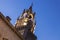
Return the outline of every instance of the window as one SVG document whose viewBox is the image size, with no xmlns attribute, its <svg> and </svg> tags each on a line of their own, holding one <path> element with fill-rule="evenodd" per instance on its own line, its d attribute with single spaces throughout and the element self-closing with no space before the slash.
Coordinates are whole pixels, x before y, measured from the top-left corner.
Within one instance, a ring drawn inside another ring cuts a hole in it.
<svg viewBox="0 0 60 40">
<path fill-rule="evenodd" d="M 7 38 L 3 38 L 3 40 L 9 40 Z"/>
</svg>

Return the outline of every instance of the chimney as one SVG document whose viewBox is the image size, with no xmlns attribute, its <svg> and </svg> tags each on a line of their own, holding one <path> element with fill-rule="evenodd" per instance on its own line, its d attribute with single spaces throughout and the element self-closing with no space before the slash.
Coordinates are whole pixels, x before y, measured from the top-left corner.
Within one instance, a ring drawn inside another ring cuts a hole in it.
<svg viewBox="0 0 60 40">
<path fill-rule="evenodd" d="M 8 21 L 9 23 L 11 20 L 12 19 L 8 16 L 6 16 L 6 18 Z"/>
</svg>

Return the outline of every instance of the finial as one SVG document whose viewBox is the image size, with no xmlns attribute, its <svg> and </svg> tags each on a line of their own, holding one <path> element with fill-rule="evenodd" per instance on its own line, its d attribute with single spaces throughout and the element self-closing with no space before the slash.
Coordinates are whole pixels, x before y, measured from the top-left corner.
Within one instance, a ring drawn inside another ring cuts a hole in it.
<svg viewBox="0 0 60 40">
<path fill-rule="evenodd" d="M 36 13 L 36 12 L 34 12 L 33 15 L 34 18 Z"/>
<path fill-rule="evenodd" d="M 32 10 L 33 2 L 29 8 L 30 12 L 32 12 Z"/>
<path fill-rule="evenodd" d="M 25 9 L 24 8 L 23 13 L 25 13 Z"/>
</svg>

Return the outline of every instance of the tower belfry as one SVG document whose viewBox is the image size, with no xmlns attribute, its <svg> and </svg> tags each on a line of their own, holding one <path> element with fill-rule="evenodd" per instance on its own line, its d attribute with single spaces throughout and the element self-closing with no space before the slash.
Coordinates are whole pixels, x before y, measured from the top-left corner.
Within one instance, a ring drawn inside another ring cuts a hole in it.
<svg viewBox="0 0 60 40">
<path fill-rule="evenodd" d="M 33 34 L 35 26 L 35 18 L 34 20 L 35 16 L 35 14 L 36 13 L 32 12 L 32 4 L 29 9 L 25 10 L 25 8 L 21 16 L 17 19 L 15 27 L 16 28 L 18 32 L 20 32 L 23 37 L 27 40 L 29 40 L 27 38 L 29 34 Z M 29 39 L 31 40 L 31 38 Z M 30 37 L 30 36 L 29 35 L 29 37 Z"/>
</svg>

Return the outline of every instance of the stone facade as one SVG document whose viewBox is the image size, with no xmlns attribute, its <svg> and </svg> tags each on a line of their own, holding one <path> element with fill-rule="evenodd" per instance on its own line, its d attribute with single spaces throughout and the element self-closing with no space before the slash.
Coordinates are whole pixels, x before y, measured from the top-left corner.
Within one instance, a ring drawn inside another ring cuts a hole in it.
<svg viewBox="0 0 60 40">
<path fill-rule="evenodd" d="M 1 13 L 0 11 L 0 40 L 22 40 L 24 39 L 20 36 L 18 35 L 21 35 L 17 33 L 17 30 L 16 32 L 14 28 L 8 20 L 6 20 L 6 19 Z"/>
</svg>

